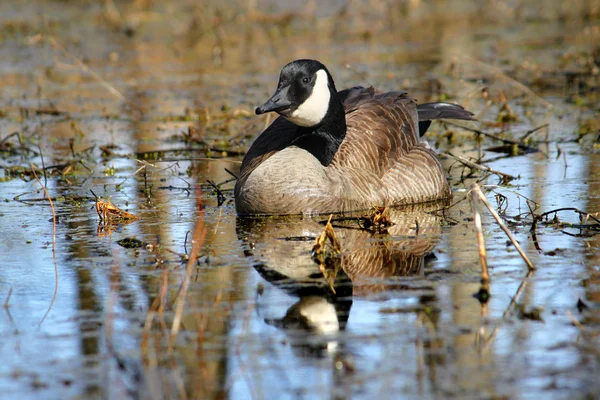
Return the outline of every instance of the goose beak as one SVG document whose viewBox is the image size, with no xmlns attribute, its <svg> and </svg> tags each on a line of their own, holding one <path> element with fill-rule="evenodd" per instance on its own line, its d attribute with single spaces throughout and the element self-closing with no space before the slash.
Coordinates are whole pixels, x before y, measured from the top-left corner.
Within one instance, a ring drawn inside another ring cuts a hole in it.
<svg viewBox="0 0 600 400">
<path fill-rule="evenodd" d="M 277 112 L 283 111 L 291 107 L 292 103 L 288 99 L 288 94 L 289 86 L 287 86 L 277 90 L 273 96 L 265 103 L 261 106 L 256 108 L 255 113 L 258 115 L 268 112 L 272 111 Z"/>
</svg>

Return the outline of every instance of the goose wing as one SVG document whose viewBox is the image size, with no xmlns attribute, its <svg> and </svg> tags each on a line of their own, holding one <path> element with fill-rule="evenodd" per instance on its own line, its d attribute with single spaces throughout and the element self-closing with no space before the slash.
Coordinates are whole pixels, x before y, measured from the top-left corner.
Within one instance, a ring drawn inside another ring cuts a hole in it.
<svg viewBox="0 0 600 400">
<path fill-rule="evenodd" d="M 396 164 L 396 160 L 404 156 L 419 143 L 417 126 L 418 120 L 416 101 L 407 95 L 405 91 L 378 93 L 372 88 L 357 87 L 340 92 L 343 97 L 346 111 L 346 118 L 347 130 L 346 137 L 333 160 L 332 164 L 339 167 L 359 168 L 370 171 L 380 177 Z"/>
<path fill-rule="evenodd" d="M 335 176 L 341 189 L 339 195 L 368 207 L 376 204 L 397 205 L 423 202 L 450 197 L 450 190 L 445 175 L 436 153 L 419 140 L 419 117 L 416 101 L 402 91 L 379 93 L 372 89 L 354 88 L 347 92 L 345 97 L 347 132 L 346 137 L 332 161 L 330 176 Z"/>
</svg>

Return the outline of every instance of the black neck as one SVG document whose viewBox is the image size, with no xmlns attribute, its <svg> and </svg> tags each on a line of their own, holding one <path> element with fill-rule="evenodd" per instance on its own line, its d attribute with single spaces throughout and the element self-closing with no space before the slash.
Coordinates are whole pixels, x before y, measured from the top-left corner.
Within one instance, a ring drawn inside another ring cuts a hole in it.
<svg viewBox="0 0 600 400">
<path fill-rule="evenodd" d="M 346 125 L 344 108 L 335 91 L 332 91 L 328 112 L 320 124 L 312 127 L 298 127 L 298 137 L 291 144 L 306 150 L 319 160 L 323 166 L 328 166 L 332 161 L 346 134 Z"/>
</svg>

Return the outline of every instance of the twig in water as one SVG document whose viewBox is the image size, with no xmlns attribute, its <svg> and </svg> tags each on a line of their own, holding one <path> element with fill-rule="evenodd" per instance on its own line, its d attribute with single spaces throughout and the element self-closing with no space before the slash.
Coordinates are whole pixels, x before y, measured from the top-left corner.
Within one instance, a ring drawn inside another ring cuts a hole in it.
<svg viewBox="0 0 600 400">
<path fill-rule="evenodd" d="M 478 129 L 472 128 L 462 125 L 447 121 L 442 122 L 447 125 L 453 126 L 481 135 L 488 137 L 495 140 L 500 141 L 508 145 L 516 146 L 526 153 L 534 153 L 541 152 L 547 157 L 545 153 L 536 148 L 529 146 L 525 144 L 520 141 L 516 141 L 511 139 L 502 138 L 493 134 Z"/>
<path fill-rule="evenodd" d="M 228 173 L 234 178 L 237 180 L 238 178 L 239 180 L 239 177 L 228 169 L 226 168 L 223 169 Z"/>
<path fill-rule="evenodd" d="M 217 184 L 211 180 L 207 180 L 207 182 L 216 192 L 217 193 L 218 207 L 222 206 L 226 199 L 225 195 L 223 193 L 220 188 L 221 184 Z"/>
<path fill-rule="evenodd" d="M 156 354 L 154 354 L 154 357 L 150 358 L 149 349 L 150 331 L 154 318 L 156 311 L 159 306 L 161 300 L 160 296 L 156 296 L 153 301 L 147 314 L 144 325 L 141 340 L 140 346 L 141 354 L 143 360 L 147 367 L 151 369 L 156 368 L 158 364 Z"/>
<path fill-rule="evenodd" d="M 528 283 L 528 279 L 534 274 L 534 270 L 529 270 L 525 277 L 522 281 L 507 307 L 503 313 L 502 317 L 503 319 L 507 317 L 511 311 L 512 308 L 517 302 Z M 496 335 L 498 330 L 498 326 L 496 326 L 490 334 L 490 335 L 485 341 L 483 348 L 488 348 L 494 339 Z"/>
<path fill-rule="evenodd" d="M 512 190 L 508 188 L 497 185 L 481 185 L 480 187 L 488 189 L 490 189 L 493 193 L 498 194 L 494 189 L 496 188 L 501 189 L 504 191 L 507 191 L 515 195 L 519 198 L 523 198 L 528 204 L 532 204 L 535 205 L 535 209 L 533 210 L 537 210 L 540 206 L 540 204 L 524 195 L 514 190 Z M 517 215 L 520 219 L 523 215 L 527 215 L 530 213 L 522 213 Z"/>
<path fill-rule="evenodd" d="M 53 222 L 53 230 L 52 247 L 53 259 L 55 274 L 55 286 L 53 296 L 50 304 L 46 312 L 40 321 L 38 327 L 43 323 L 53 306 L 55 302 L 57 296 L 58 288 L 58 268 L 56 258 L 55 243 L 56 245 L 56 228 L 57 220 L 55 210 L 52 199 L 48 192 L 46 188 L 42 183 L 36 173 L 33 165 L 30 165 L 33 174 L 36 180 L 42 188 L 48 200 L 51 207 Z"/>
<path fill-rule="evenodd" d="M 521 256 L 527 265 L 530 271 L 536 269 L 532 262 L 531 262 L 509 230 L 503 222 L 501 218 L 490 204 L 478 185 L 474 183 L 471 188 L 488 209 L 500 227 L 505 233 L 509 239 Z"/>
<path fill-rule="evenodd" d="M 39 153 L 41 160 L 42 166 L 42 170 L 44 177 L 44 186 L 47 186 L 47 176 L 46 172 L 45 163 L 42 150 L 39 144 L 38 142 L 38 144 Z"/>
<path fill-rule="evenodd" d="M 4 308 L 8 308 L 10 299 L 13 291 L 12 286 L 9 290 L 8 294 L 5 301 L 3 305 Z"/>
<path fill-rule="evenodd" d="M 565 208 L 560 208 L 548 211 L 543 213 L 536 217 L 540 219 L 550 214 L 556 213 L 562 211 L 573 211 L 581 215 L 591 219 L 600 224 L 600 219 L 591 214 L 573 207 L 563 207 Z"/>
<path fill-rule="evenodd" d="M 566 313 L 569 318 L 572 322 L 574 326 L 578 327 L 582 332 L 585 330 L 583 326 L 581 324 L 573 315 L 568 309 L 566 312 Z"/>
<path fill-rule="evenodd" d="M 35 171 L 35 167 L 31 164 L 31 169 L 33 174 L 35 178 L 42 188 L 48 200 L 51 207 L 52 214 L 53 220 L 53 245 L 52 249 L 53 253 L 55 253 L 55 249 L 56 229 L 56 215 L 55 210 L 52 199 L 47 190 L 45 185 L 42 184 Z"/>
<path fill-rule="evenodd" d="M 592 333 L 584 327 L 573 315 L 568 309 L 566 313 L 569 318 L 575 327 L 576 327 L 580 330 L 581 334 L 585 336 L 588 336 Z M 595 334 L 591 334 L 593 335 L 597 335 L 597 333 Z"/>
<path fill-rule="evenodd" d="M 517 289 L 514 296 L 511 299 L 511 301 L 504 312 L 502 318 L 506 318 L 510 312 L 511 308 L 516 304 L 526 286 L 527 286 L 528 280 L 532 275 L 533 274 L 533 270 L 529 270 L 525 277 Z"/>
<path fill-rule="evenodd" d="M 22 143 L 21 138 L 19 132 L 14 132 L 10 134 L 9 134 L 6 136 L 1 140 L 0 141 L 0 146 L 1 146 L 10 138 L 14 136 L 18 137 L 19 145 L 22 146 Z"/>
<path fill-rule="evenodd" d="M 203 217 L 203 206 L 201 198 L 201 192 L 199 186 L 196 189 L 196 202 L 198 215 L 198 219 L 192 238 L 192 249 L 187 264 L 184 278 L 180 292 L 177 299 L 176 308 L 171 330 L 171 337 L 170 341 L 171 347 L 179 331 L 184 306 L 188 288 L 192 273 L 193 270 L 206 234 Z"/>
<path fill-rule="evenodd" d="M 538 218 L 535 214 L 534 211 L 531 206 L 529 199 L 528 200 L 527 198 L 526 203 L 529 209 L 533 219 L 532 225 L 530 229 L 532 240 L 536 249 L 538 252 L 543 253 L 543 251 L 540 246 L 537 237 L 536 231 Z"/>
<path fill-rule="evenodd" d="M 563 155 L 564 165 L 564 177 L 562 178 L 566 178 L 567 171 L 568 165 L 567 161 L 566 152 L 562 151 L 562 149 L 561 148 L 557 146 L 557 159 L 560 158 L 561 155 Z"/>
<path fill-rule="evenodd" d="M 498 175 L 502 178 L 502 183 L 507 183 L 518 178 L 508 174 L 498 171 L 492 169 L 484 165 L 477 164 L 462 157 L 454 155 L 449 152 L 445 152 L 447 153 L 442 153 L 456 160 L 466 166 L 473 169 L 477 169 L 486 172 Z"/>
<path fill-rule="evenodd" d="M 212 239 L 211 239 L 209 244 L 213 245 L 212 244 L 214 241 L 217 235 L 218 230 L 220 223 L 222 215 L 222 207 L 223 206 L 219 205 L 219 212 L 217 222 L 215 225 L 215 229 L 214 230 Z"/>
<path fill-rule="evenodd" d="M 503 138 L 487 132 L 474 128 L 469 127 L 459 124 L 447 121 L 443 121 L 443 124 L 452 126 L 481 135 L 488 137 L 495 140 L 500 141 L 506 144 L 517 145 L 522 145 L 522 144 L 514 140 Z"/>
<path fill-rule="evenodd" d="M 184 243 L 184 251 L 187 257 L 188 252 L 187 247 L 187 245 L 188 237 L 190 233 L 190 231 L 187 231 L 185 236 Z"/>
<path fill-rule="evenodd" d="M 544 128 L 545 128 L 549 127 L 549 123 L 547 123 L 542 125 L 527 131 L 519 140 L 520 143 L 522 143 L 530 136 L 534 133 Z"/>
</svg>

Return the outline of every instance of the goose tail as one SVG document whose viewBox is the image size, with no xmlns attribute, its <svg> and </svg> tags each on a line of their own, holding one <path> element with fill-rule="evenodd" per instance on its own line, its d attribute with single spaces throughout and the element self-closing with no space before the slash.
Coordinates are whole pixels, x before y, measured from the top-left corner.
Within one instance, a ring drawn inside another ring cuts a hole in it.
<svg viewBox="0 0 600 400">
<path fill-rule="evenodd" d="M 431 124 L 431 121 L 435 119 L 452 119 L 475 120 L 473 113 L 456 104 L 440 102 L 435 103 L 425 103 L 416 105 L 419 119 L 419 132 L 420 136 L 423 136 Z"/>
</svg>

